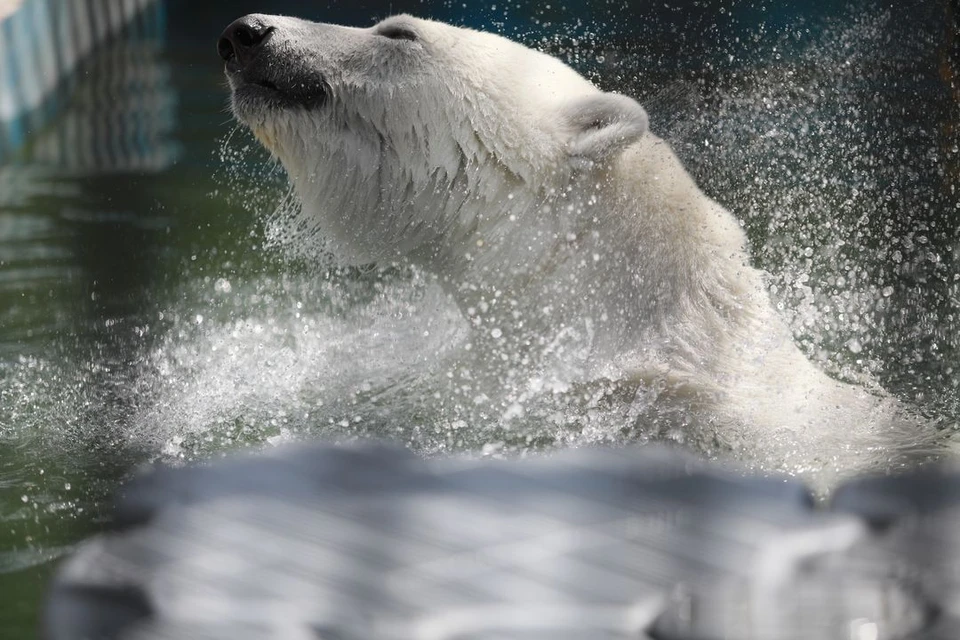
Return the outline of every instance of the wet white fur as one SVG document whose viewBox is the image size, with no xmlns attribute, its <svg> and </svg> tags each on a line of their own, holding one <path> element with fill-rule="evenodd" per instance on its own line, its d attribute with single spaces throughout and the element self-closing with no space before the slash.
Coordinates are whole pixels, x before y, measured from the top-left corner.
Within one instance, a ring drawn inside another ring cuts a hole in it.
<svg viewBox="0 0 960 640">
<path fill-rule="evenodd" d="M 568 331 L 580 337 L 574 384 L 600 379 L 631 381 L 705 418 L 687 424 L 766 467 L 829 475 L 887 465 L 905 448 L 931 448 L 932 436 L 887 395 L 831 380 L 806 359 L 771 306 L 761 272 L 750 266 L 744 233 L 734 217 L 698 189 L 667 144 L 648 131 L 646 113 L 632 98 L 603 93 L 560 61 L 495 35 L 399 15 L 390 22 L 416 31 L 417 42 L 390 40 L 369 29 L 355 29 L 263 16 L 276 30 L 272 46 L 283 56 L 321 71 L 331 92 L 322 110 L 238 113 L 289 171 L 310 221 L 344 262 L 406 259 L 434 272 L 475 325 L 479 340 L 490 353 L 535 349 L 538 338 Z"/>
</svg>

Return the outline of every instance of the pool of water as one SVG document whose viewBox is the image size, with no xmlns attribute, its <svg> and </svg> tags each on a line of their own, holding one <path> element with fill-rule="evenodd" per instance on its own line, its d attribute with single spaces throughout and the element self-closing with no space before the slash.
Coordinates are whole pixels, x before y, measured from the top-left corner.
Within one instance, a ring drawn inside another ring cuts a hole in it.
<svg viewBox="0 0 960 640">
<path fill-rule="evenodd" d="M 548 390 L 524 404 L 483 397 L 447 356 L 463 347 L 469 329 L 428 276 L 404 268 L 336 269 L 310 252 L 310 241 L 283 226 L 291 206 L 284 177 L 246 133 L 231 123 L 214 43 L 228 19 L 270 4 L 211 2 L 199 8 L 171 1 L 162 37 L 147 41 L 120 38 L 98 50 L 70 90 L 63 109 L 0 168 L 0 629 L 28 638 L 55 561 L 77 541 L 109 524 L 108 498 L 131 472 L 146 464 L 210 459 L 239 448 L 265 446 L 311 436 L 339 440 L 373 436 L 394 439 L 424 453 L 518 451 L 622 440 L 631 410 L 607 395 L 573 408 Z M 394 3 L 392 8 L 498 30 L 566 59 L 603 87 L 636 96 L 649 110 L 653 129 L 672 143 L 705 190 L 731 209 L 747 228 L 756 264 L 769 270 L 771 292 L 806 352 L 834 375 L 853 380 L 871 377 L 946 430 L 959 418 L 957 221 L 960 217 L 960 61 L 947 2 L 930 1 L 906 9 L 807 3 L 803 11 L 745 3 L 637 7 L 586 1 L 550 8 Z M 388 12 L 374 3 L 303 8 L 290 1 L 268 10 L 363 25 Z"/>
</svg>

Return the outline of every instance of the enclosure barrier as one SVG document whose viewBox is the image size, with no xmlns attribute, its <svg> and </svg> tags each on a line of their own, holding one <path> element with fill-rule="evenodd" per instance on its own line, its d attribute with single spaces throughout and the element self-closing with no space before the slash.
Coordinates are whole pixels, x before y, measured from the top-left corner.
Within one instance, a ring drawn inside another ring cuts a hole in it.
<svg viewBox="0 0 960 640">
<path fill-rule="evenodd" d="M 0 0 L 0 164 L 15 159 L 81 170 L 109 170 L 166 166 L 170 151 L 155 143 L 170 110 L 172 92 L 164 91 L 166 79 L 147 53 L 161 43 L 165 27 L 165 8 L 163 0 Z M 84 91 L 79 109 L 71 111 L 67 107 L 77 102 L 77 91 Z M 122 46 L 109 51 L 110 44 L 120 41 Z"/>
<path fill-rule="evenodd" d="M 488 639 L 809 640 L 956 639 L 960 616 L 960 472 L 928 470 L 901 477 L 860 479 L 840 487 L 827 506 L 817 505 L 802 483 L 772 478 L 746 477 L 668 449 L 580 450 L 542 458 L 508 461 L 422 460 L 391 448 L 304 447 L 197 467 L 160 471 L 130 483 L 118 503 L 113 531 L 86 543 L 63 565 L 50 595 L 45 621 L 50 639 L 113 638 L 472 640 Z"/>
</svg>

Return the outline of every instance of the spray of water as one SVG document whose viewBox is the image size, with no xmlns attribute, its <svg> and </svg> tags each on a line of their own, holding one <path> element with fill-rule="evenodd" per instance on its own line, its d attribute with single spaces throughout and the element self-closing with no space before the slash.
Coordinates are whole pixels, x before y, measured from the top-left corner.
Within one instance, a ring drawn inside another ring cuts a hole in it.
<svg viewBox="0 0 960 640">
<path fill-rule="evenodd" d="M 9 439 L 48 438 L 52 450 L 77 451 L 92 442 L 140 451 L 152 459 L 188 460 L 239 447 L 260 446 L 306 437 L 346 440 L 370 436 L 392 439 L 422 452 L 527 452 L 558 446 L 668 439 L 691 444 L 710 456 L 750 448 L 742 434 L 697 427 L 682 410 L 657 408 L 658 385 L 640 390 L 603 379 L 589 385 L 573 384 L 563 364 L 584 337 L 564 334 L 542 337 L 556 358 L 547 366 L 529 367 L 506 356 L 499 372 L 480 371 L 469 324 L 430 276 L 396 264 L 368 270 L 338 269 L 327 258 L 322 239 L 301 215 L 278 164 L 267 161 L 246 133 L 235 130 L 221 146 L 218 196 L 256 213 L 264 223 L 249 232 L 249 248 L 262 270 L 236 268 L 243 254 L 225 260 L 220 273 L 199 273 L 185 280 L 149 323 L 155 338 L 134 364 L 135 378 L 111 376 L 108 363 L 75 368 L 31 358 L 2 365 L 0 433 Z M 866 94 L 870 70 L 899 64 L 929 43 L 883 47 L 889 15 L 856 16 L 822 35 L 792 63 L 752 68 L 748 65 L 711 83 L 649 77 L 612 88 L 644 97 L 657 131 L 671 141 L 706 190 L 736 212 L 750 233 L 756 262 L 771 271 L 770 288 L 805 352 L 837 376 L 870 384 L 876 376 L 887 382 L 890 361 L 924 356 L 893 341 L 890 329 L 903 307 L 916 306 L 909 278 L 922 271 L 925 283 L 953 285 L 937 232 L 916 226 L 912 207 L 950 207 L 917 167 L 938 165 L 932 151 L 904 142 L 914 136 L 934 135 L 906 125 L 912 114 L 900 115 L 895 130 L 878 132 L 892 116 L 879 98 Z M 906 172 L 895 175 L 880 154 L 902 154 Z M 100 391 L 106 380 L 113 396 L 106 403 Z M 629 62 L 630 51 L 620 52 L 619 65 Z M 785 32 L 779 47 L 794 37 Z"/>
</svg>

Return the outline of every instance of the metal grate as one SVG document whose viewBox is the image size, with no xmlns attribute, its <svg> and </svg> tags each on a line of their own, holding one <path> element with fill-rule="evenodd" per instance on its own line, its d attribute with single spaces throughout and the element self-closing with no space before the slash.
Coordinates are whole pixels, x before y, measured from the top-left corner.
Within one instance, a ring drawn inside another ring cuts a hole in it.
<svg viewBox="0 0 960 640">
<path fill-rule="evenodd" d="M 800 483 L 772 478 L 744 477 L 667 449 L 586 450 L 521 461 L 423 461 L 393 449 L 309 447 L 263 457 L 242 458 L 206 467 L 162 471 L 130 484 L 117 509 L 117 531 L 85 544 L 63 568 L 52 593 L 47 618 L 51 638 L 313 638 L 406 640 L 648 638 L 658 640 L 732 640 L 948 638 L 960 619 L 960 475 L 935 470 L 896 480 L 861 480 L 841 488 L 828 507 L 818 507 Z"/>
</svg>

